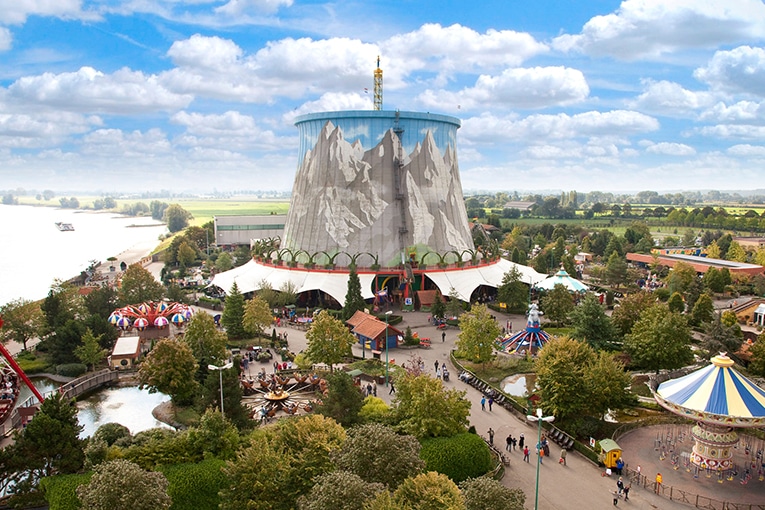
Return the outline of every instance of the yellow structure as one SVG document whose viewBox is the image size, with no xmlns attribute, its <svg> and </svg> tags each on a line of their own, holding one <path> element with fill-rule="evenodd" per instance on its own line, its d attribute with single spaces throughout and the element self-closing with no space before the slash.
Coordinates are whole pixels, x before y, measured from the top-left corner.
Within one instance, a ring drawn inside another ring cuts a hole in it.
<svg viewBox="0 0 765 510">
<path fill-rule="evenodd" d="M 374 110 L 382 110 L 383 78 L 383 72 L 380 66 L 380 58 L 378 55 L 377 60 L 377 67 L 374 72 Z"/>
<path fill-rule="evenodd" d="M 610 439 L 604 439 L 599 441 L 601 449 L 601 459 L 604 465 L 608 468 L 615 468 L 617 461 L 621 458 L 622 450 L 616 442 Z"/>
</svg>

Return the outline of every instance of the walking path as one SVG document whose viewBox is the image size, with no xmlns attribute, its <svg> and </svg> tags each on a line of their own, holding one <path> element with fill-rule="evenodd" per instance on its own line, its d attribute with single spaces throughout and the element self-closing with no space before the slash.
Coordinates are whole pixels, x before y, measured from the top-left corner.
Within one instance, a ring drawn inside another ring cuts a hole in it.
<svg viewBox="0 0 765 510">
<path fill-rule="evenodd" d="M 453 328 L 447 328 L 445 342 L 441 342 L 441 332 L 427 322 L 428 314 L 419 312 L 403 312 L 404 322 L 395 326 L 399 329 L 404 329 L 408 326 L 421 337 L 431 337 L 431 349 L 404 350 L 398 349 L 388 353 L 399 365 L 409 359 L 410 352 L 423 358 L 426 369 L 433 370 L 435 361 L 446 364 L 450 371 L 450 380 L 443 383 L 446 388 L 466 391 L 466 398 L 472 402 L 470 417 L 470 422 L 482 436 L 488 437 L 487 432 L 490 426 L 495 432 L 494 444 L 503 449 L 506 436 L 510 434 L 517 438 L 522 432 L 531 450 L 531 462 L 523 463 L 521 451 L 509 452 L 510 464 L 502 481 L 508 487 L 521 488 L 526 495 L 526 508 L 534 509 L 536 470 L 533 447 L 536 443 L 537 433 L 536 425 L 517 418 L 499 405 L 494 406 L 492 411 L 481 411 L 480 401 L 482 393 L 457 378 L 458 372 L 450 363 L 449 356 L 460 330 Z M 551 457 L 540 466 L 539 495 L 539 510 L 566 510 L 584 508 L 591 510 L 613 508 L 612 490 L 616 489 L 616 478 L 602 477 L 600 468 L 574 451 L 569 452 L 566 467 L 558 464 L 560 448 L 551 442 Z M 687 509 L 692 507 L 659 496 L 650 491 L 633 486 L 628 501 L 620 500 L 619 505 L 635 509 Z M 298 352 L 306 347 L 305 332 L 289 328 L 276 328 L 279 333 L 287 331 L 291 351 Z M 383 385 L 378 385 L 378 396 L 389 402 L 392 396 Z M 518 315 L 507 318 L 517 327 L 525 324 L 525 317 Z M 354 346 L 354 354 L 361 356 L 361 348 Z M 653 454 L 653 438 L 649 447 Z M 629 461 L 635 458 L 630 454 Z"/>
</svg>

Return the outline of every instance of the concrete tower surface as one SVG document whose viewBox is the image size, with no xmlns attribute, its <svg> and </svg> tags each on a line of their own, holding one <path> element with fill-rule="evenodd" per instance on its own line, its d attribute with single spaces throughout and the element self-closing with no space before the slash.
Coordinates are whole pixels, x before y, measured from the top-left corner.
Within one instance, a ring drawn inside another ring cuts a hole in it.
<svg viewBox="0 0 765 510">
<path fill-rule="evenodd" d="M 361 253 L 356 264 L 369 266 L 376 261 L 383 267 L 393 267 L 414 255 L 416 260 L 429 251 L 442 254 L 474 248 L 463 198 L 456 154 L 456 132 L 460 125 L 459 119 L 447 116 L 427 113 L 383 111 L 342 111 L 303 115 L 296 119 L 300 141 L 298 167 L 292 193 L 291 205 L 287 216 L 282 247 L 305 251 L 308 255 L 324 252 L 331 255 L 342 251 L 351 256 Z"/>
</svg>

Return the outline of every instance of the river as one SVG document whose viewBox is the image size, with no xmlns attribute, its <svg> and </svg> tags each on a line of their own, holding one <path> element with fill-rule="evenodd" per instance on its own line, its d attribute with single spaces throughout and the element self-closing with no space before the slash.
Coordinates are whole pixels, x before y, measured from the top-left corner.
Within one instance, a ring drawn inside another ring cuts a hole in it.
<svg viewBox="0 0 765 510">
<path fill-rule="evenodd" d="M 105 262 L 108 257 L 118 257 L 128 250 L 138 250 L 148 254 L 159 244 L 159 236 L 167 231 L 165 226 L 148 217 L 128 217 L 109 212 L 84 211 L 46 207 L 0 205 L 0 222 L 4 242 L 0 251 L 0 306 L 18 298 L 37 300 L 45 297 L 55 279 L 67 280 L 78 275 L 89 266 L 91 259 Z M 58 222 L 73 224 L 74 231 L 61 231 L 54 225 Z"/>
</svg>

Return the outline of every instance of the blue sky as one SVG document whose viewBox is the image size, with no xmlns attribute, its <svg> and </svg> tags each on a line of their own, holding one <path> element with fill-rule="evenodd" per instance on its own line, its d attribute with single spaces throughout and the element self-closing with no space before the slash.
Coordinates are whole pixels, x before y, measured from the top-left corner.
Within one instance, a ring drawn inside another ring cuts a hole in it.
<svg viewBox="0 0 765 510">
<path fill-rule="evenodd" d="M 685 189 L 745 190 L 765 187 L 765 6 L 761 0 L 491 1 L 470 2 L 453 0 L 339 2 L 288 0 L 0 0 L 0 189 L 135 191 L 170 188 L 177 191 L 234 190 L 291 190 L 297 163 L 296 115 L 312 112 L 372 108 L 373 69 L 378 54 L 384 71 L 384 109 L 436 112 L 459 117 L 458 156 L 464 190 L 666 191 Z"/>
</svg>

